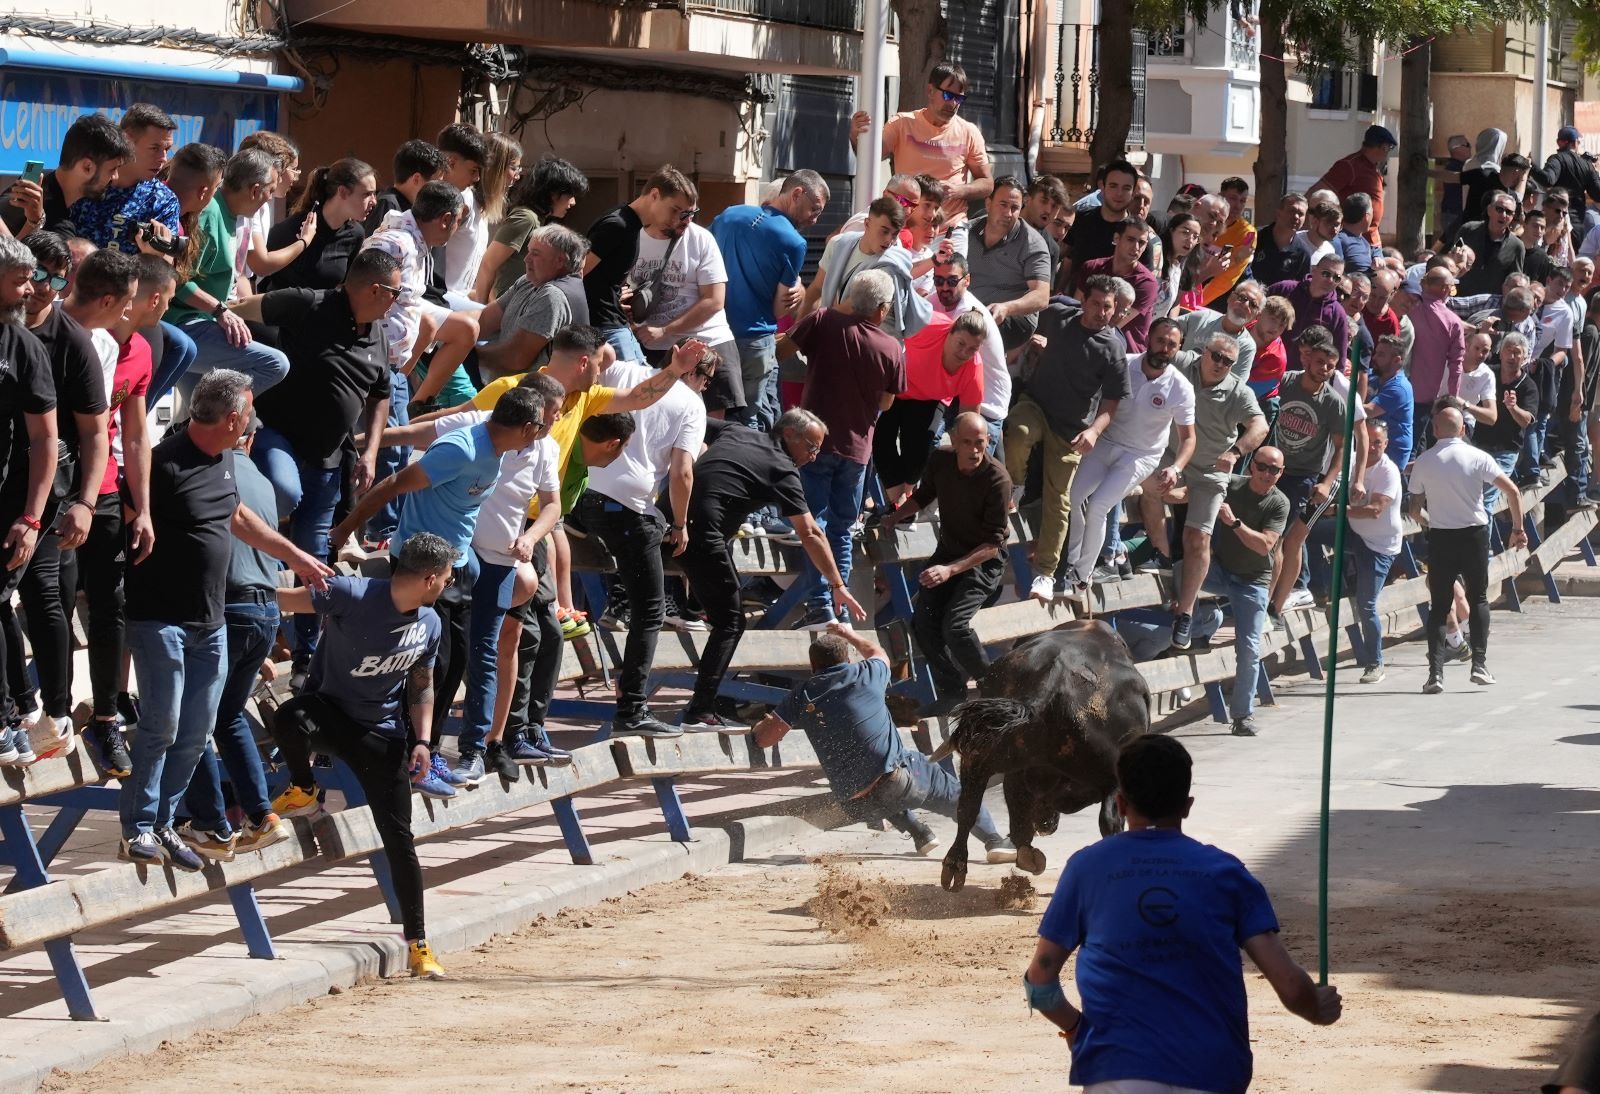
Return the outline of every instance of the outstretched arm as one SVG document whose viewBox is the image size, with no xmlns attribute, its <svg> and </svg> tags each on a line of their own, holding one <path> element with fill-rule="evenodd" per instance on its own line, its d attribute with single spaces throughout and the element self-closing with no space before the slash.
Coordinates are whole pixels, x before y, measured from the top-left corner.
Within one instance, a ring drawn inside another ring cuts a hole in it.
<svg viewBox="0 0 1600 1094">
<path fill-rule="evenodd" d="M 1244 943 L 1243 948 L 1274 989 L 1286 1009 L 1309 1022 L 1319 1025 L 1330 1025 L 1339 1019 L 1343 1003 L 1335 986 L 1316 986 L 1308 974 L 1289 955 L 1275 930 L 1250 936 Z"/>
</svg>

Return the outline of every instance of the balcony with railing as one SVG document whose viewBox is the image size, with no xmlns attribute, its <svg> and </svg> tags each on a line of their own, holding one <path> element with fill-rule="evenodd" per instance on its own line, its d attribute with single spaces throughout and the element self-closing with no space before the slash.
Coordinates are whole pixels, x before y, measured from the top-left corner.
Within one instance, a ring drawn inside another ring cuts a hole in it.
<svg viewBox="0 0 1600 1094">
<path fill-rule="evenodd" d="M 1250 3 L 1246 19 L 1232 19 L 1223 9 L 1203 24 L 1188 19 L 1184 24 L 1150 32 L 1146 48 L 1147 108 L 1151 119 L 1146 136 L 1150 150 L 1188 155 L 1236 155 L 1259 141 L 1260 63 L 1255 4 Z"/>
<path fill-rule="evenodd" d="M 1101 96 L 1100 32 L 1096 25 L 1059 23 L 1051 26 L 1052 72 L 1046 106 L 1050 128 L 1041 150 L 1041 169 L 1065 173 L 1083 173 L 1089 169 L 1088 149 L 1093 140 L 1100 116 Z M 1133 114 L 1126 143 L 1131 150 L 1144 147 L 1146 116 L 1145 105 L 1146 37 L 1143 31 L 1135 31 L 1132 74 Z"/>
<path fill-rule="evenodd" d="M 470 0 L 349 0 L 331 5 L 325 0 L 283 0 L 282 15 L 290 23 L 446 41 L 502 43 L 589 57 L 613 63 L 641 62 L 745 73 L 752 72 L 834 76 L 853 75 L 861 67 L 863 0 Z"/>
</svg>

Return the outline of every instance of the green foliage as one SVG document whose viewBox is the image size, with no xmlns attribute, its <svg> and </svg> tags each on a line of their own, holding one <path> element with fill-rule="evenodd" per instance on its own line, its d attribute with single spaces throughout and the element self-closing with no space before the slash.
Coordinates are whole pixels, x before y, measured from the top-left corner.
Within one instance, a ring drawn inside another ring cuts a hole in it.
<svg viewBox="0 0 1600 1094">
<path fill-rule="evenodd" d="M 1353 60 L 1360 38 L 1393 45 L 1519 17 L 1541 17 L 1550 11 L 1575 10 L 1580 21 L 1580 42 L 1587 43 L 1586 55 L 1600 56 L 1600 10 L 1587 2 L 1574 4 L 1569 0 L 1261 0 L 1261 21 L 1281 26 L 1285 41 L 1298 51 L 1304 63 L 1314 67 L 1338 65 Z M 1135 0 L 1139 25 L 1154 28 L 1168 26 L 1188 16 L 1200 22 L 1224 23 L 1229 17 L 1229 0 Z"/>
</svg>

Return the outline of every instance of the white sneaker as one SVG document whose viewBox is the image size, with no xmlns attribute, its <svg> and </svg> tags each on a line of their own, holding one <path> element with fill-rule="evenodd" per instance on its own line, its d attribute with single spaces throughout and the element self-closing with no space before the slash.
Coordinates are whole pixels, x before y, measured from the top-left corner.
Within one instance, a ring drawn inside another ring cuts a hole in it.
<svg viewBox="0 0 1600 1094">
<path fill-rule="evenodd" d="M 64 716 L 47 719 L 51 729 L 52 737 L 50 743 L 44 748 L 38 750 L 38 759 L 46 759 L 64 753 L 72 748 L 74 741 L 74 727 L 70 717 Z"/>
<path fill-rule="evenodd" d="M 1048 604 L 1053 602 L 1055 598 L 1053 578 L 1047 574 L 1034 577 L 1030 587 L 1029 598 Z"/>
<path fill-rule="evenodd" d="M 1314 607 L 1316 598 L 1308 590 L 1296 589 L 1291 592 L 1284 604 L 1284 610 Z"/>
</svg>

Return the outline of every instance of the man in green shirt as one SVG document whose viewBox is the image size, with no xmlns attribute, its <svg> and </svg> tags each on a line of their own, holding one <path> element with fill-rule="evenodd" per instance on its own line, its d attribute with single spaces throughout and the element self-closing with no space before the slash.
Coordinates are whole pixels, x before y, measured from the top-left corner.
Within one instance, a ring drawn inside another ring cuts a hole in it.
<svg viewBox="0 0 1600 1094">
<path fill-rule="evenodd" d="M 1201 588 L 1228 599 L 1234 618 L 1236 671 L 1230 703 L 1233 735 L 1248 737 L 1257 735 L 1252 718 L 1261 652 L 1262 628 L 1265 620 L 1275 552 L 1289 517 L 1289 499 L 1275 486 L 1284 469 L 1284 455 L 1276 447 L 1259 447 L 1248 462 L 1248 476 L 1231 476 L 1216 519 L 1211 545 L 1209 568 Z M 1221 608 L 1213 601 L 1196 608 L 1204 618 L 1195 619 L 1196 634 L 1212 634 L 1221 623 Z"/>
<path fill-rule="evenodd" d="M 219 368 L 234 369 L 249 377 L 256 397 L 279 382 L 288 374 L 289 362 L 284 352 L 255 340 L 246 322 L 226 309 L 228 299 L 249 294 L 250 284 L 234 284 L 243 269 L 242 249 L 248 247 L 248 235 L 239 234 L 243 225 L 270 199 L 281 170 L 278 160 L 262 149 L 248 149 L 234 154 L 223 167 L 222 185 L 211 202 L 197 215 L 201 246 L 189 279 L 178 288 L 167 318 L 193 338 L 199 352 L 188 373 L 175 385 L 187 398 L 202 375 Z"/>
</svg>

